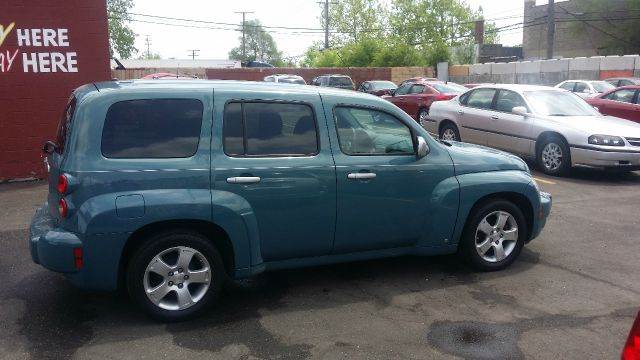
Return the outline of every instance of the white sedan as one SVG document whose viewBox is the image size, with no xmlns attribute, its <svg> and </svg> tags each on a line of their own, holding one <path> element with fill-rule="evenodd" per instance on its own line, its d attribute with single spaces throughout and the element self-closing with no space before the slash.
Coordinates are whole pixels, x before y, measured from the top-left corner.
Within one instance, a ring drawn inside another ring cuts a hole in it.
<svg viewBox="0 0 640 360">
<path fill-rule="evenodd" d="M 429 116 L 422 124 L 427 130 L 444 140 L 468 142 L 493 147 L 536 160 L 540 168 L 547 174 L 556 175 L 567 173 L 572 166 L 586 166 L 631 171 L 640 170 L 640 124 L 614 117 L 604 116 L 573 93 L 560 89 L 539 86 L 503 84 L 477 87 L 449 101 L 435 102 L 430 109 Z"/>
</svg>

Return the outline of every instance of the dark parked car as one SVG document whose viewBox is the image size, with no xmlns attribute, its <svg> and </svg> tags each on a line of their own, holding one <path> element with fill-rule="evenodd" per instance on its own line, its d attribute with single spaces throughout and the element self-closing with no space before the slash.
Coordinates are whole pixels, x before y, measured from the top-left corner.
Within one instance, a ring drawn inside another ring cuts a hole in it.
<svg viewBox="0 0 640 360">
<path fill-rule="evenodd" d="M 616 87 L 628 86 L 633 85 L 640 85 L 640 78 L 632 77 L 619 77 L 615 78 L 611 78 L 605 79 L 605 81 Z"/>
<path fill-rule="evenodd" d="M 592 98 L 586 99 L 587 102 L 598 109 L 603 114 L 617 117 L 638 122 L 640 123 L 640 86 L 624 86 Z"/>
<path fill-rule="evenodd" d="M 44 148 L 49 170 L 48 202 L 33 215 L 29 239 L 32 261 L 64 275 L 79 287 L 111 291 L 125 285 L 132 299 L 144 310 L 161 320 L 180 320 L 197 315 L 214 303 L 227 279 L 240 279 L 273 270 L 403 255 L 459 254 L 480 271 L 504 270 L 517 259 L 526 243 L 537 237 L 544 226 L 551 207 L 550 195 L 540 192 L 525 162 L 515 156 L 470 144 L 438 142 L 406 114 L 388 102 L 368 94 L 302 86 L 284 86 L 263 82 L 200 81 L 131 81 L 88 84 L 75 90 L 62 116 L 56 141 L 48 141 Z"/>
<path fill-rule="evenodd" d="M 378 80 L 369 80 L 371 81 L 366 81 L 361 84 L 360 85 L 357 90 L 363 92 L 364 92 L 378 96 L 387 95 L 392 93 L 397 88 L 396 84 L 390 81 Z"/>
<path fill-rule="evenodd" d="M 339 88 L 344 89 L 355 90 L 355 85 L 350 77 L 346 75 L 336 74 L 329 74 L 325 75 L 321 75 L 313 79 L 310 85 L 318 86 Z"/>
<path fill-rule="evenodd" d="M 447 83 L 439 81 L 422 81 L 406 82 L 399 86 L 391 95 L 383 97 L 397 106 L 421 123 L 428 117 L 429 109 L 432 103 L 436 101 L 448 100 L 467 91 L 468 89 L 460 85 L 451 82 Z"/>
</svg>

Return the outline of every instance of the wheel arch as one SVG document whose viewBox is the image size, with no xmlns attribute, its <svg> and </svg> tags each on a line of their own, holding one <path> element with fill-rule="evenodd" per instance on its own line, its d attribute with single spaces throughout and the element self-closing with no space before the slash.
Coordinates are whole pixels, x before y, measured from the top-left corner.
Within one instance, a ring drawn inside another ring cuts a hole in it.
<svg viewBox="0 0 640 360">
<path fill-rule="evenodd" d="M 131 257 L 144 243 L 146 239 L 153 235 L 168 231 L 180 229 L 194 231 L 204 236 L 214 244 L 220 253 L 227 273 L 232 278 L 235 267 L 235 251 L 229 235 L 221 226 L 212 222 L 196 219 L 182 219 L 180 220 L 167 220 L 149 223 L 134 231 L 128 238 L 123 249 L 119 266 L 118 277 L 119 285 L 124 284 L 126 270 Z"/>
<path fill-rule="evenodd" d="M 538 135 L 536 139 L 535 144 L 535 156 L 537 157 L 540 150 L 540 148 L 545 140 L 552 137 L 556 137 L 560 138 L 569 148 L 569 143 L 564 135 L 560 134 L 559 132 L 553 131 L 545 131 Z"/>
<path fill-rule="evenodd" d="M 505 191 L 503 192 L 499 192 L 488 194 L 476 200 L 476 201 L 468 213 L 465 222 L 465 229 L 468 225 L 472 214 L 485 204 L 492 201 L 502 200 L 511 202 L 521 210 L 525 218 L 527 230 L 527 239 L 529 239 L 533 231 L 534 219 L 534 214 L 533 205 L 527 196 L 517 192 Z"/>
<path fill-rule="evenodd" d="M 441 132 L 443 127 L 448 124 L 455 126 L 458 131 L 459 134 L 460 132 L 458 125 L 452 120 L 448 119 L 444 119 L 442 120 L 441 120 L 438 126 L 438 134 L 439 136 Z"/>
</svg>

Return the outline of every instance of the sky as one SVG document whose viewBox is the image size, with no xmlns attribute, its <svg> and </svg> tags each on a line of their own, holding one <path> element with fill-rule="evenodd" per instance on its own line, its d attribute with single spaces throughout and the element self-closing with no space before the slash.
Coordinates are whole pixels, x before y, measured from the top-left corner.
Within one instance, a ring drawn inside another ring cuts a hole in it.
<svg viewBox="0 0 640 360">
<path fill-rule="evenodd" d="M 150 52 L 160 54 L 162 58 L 189 59 L 192 49 L 198 49 L 198 59 L 227 59 L 229 51 L 240 43 L 238 39 L 240 34 L 232 24 L 240 24 L 243 16 L 235 12 L 244 11 L 254 12 L 246 15 L 248 19 L 259 19 L 263 25 L 274 27 L 290 27 L 312 29 L 322 28 L 320 18 L 322 7 L 317 0 L 191 0 L 172 1 L 165 0 L 134 0 L 135 7 L 129 12 L 138 14 L 153 15 L 157 17 L 134 16 L 140 21 L 131 21 L 131 26 L 137 35 L 135 47 L 142 53 L 147 47 L 145 41 L 148 34 L 150 41 Z M 522 22 L 524 0 L 464 0 L 473 10 L 482 5 L 485 19 L 494 21 L 498 27 Z M 272 28 L 272 35 L 279 49 L 287 57 L 301 56 L 314 41 L 323 41 L 324 33 L 314 30 L 293 30 Z M 499 41 L 505 45 L 518 45 L 522 43 L 522 29 L 501 32 Z M 168 17 L 228 24 L 228 25 L 186 21 L 178 22 L 160 17 Z M 195 28 L 157 24 L 150 23 L 178 23 L 196 27 Z"/>
</svg>

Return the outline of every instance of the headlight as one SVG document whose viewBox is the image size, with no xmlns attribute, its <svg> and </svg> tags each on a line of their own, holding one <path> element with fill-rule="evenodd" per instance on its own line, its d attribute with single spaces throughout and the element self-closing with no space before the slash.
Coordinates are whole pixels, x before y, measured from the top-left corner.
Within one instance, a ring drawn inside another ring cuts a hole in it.
<svg viewBox="0 0 640 360">
<path fill-rule="evenodd" d="M 625 146 L 624 140 L 620 137 L 616 136 L 602 135 L 593 135 L 588 138 L 588 143 L 593 145 L 616 146 Z"/>
<path fill-rule="evenodd" d="M 535 189 L 536 189 L 537 193 L 540 193 L 541 191 L 541 189 L 537 182 L 532 177 L 532 182 L 531 182 Z"/>
</svg>

